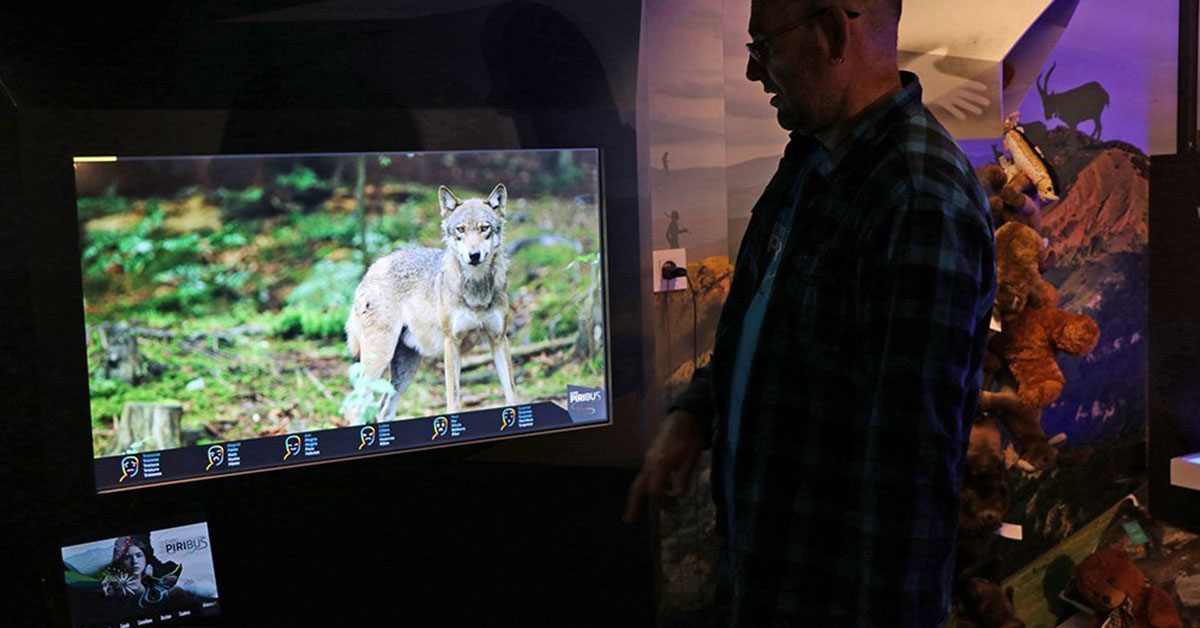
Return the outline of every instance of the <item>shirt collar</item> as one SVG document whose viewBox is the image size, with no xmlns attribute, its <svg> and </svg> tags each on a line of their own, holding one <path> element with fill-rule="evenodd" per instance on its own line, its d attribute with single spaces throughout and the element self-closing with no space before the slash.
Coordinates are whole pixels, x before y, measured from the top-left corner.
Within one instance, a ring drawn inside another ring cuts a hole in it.
<svg viewBox="0 0 1200 628">
<path fill-rule="evenodd" d="M 918 114 L 922 106 L 922 90 L 918 77 L 911 72 L 901 71 L 900 75 L 901 87 L 878 106 L 873 108 L 857 121 L 834 150 L 829 150 L 813 137 L 791 134 L 791 140 L 785 150 L 785 158 L 801 163 L 810 158 L 817 158 L 814 170 L 828 181 L 843 164 L 848 162 L 863 148 L 872 146 L 900 121 Z"/>
</svg>

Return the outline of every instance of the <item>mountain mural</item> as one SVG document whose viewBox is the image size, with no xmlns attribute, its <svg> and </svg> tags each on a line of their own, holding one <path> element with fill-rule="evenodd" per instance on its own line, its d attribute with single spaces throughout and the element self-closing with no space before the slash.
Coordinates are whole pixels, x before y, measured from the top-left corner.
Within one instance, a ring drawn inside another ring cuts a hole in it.
<svg viewBox="0 0 1200 628">
<path fill-rule="evenodd" d="M 1088 315 L 1097 321 L 1101 334 L 1097 348 L 1086 357 L 1058 356 L 1065 379 L 1063 394 L 1043 415 L 1042 422 L 1046 434 L 1066 433 L 1058 468 L 1038 477 L 1012 472 L 1012 503 L 1005 520 L 1023 526 L 1025 538 L 1019 542 L 996 538 L 988 552 L 1002 561 L 1009 573 L 1039 558 L 1144 483 L 1144 467 L 1145 411 L 1148 213 L 1148 158 L 1141 150 L 1123 142 L 1095 142 L 1085 134 L 1063 127 L 1047 131 L 1041 123 L 1026 124 L 1026 134 L 1057 170 L 1061 200 L 1043 208 L 1042 232 L 1055 254 L 1055 266 L 1044 274 L 1059 291 L 1061 309 Z M 1046 574 L 1045 589 L 1056 593 L 1063 585 Z"/>
<path fill-rule="evenodd" d="M 1062 200 L 1043 209 L 1042 234 L 1049 238 L 1059 265 L 1072 266 L 1102 258 L 1110 254 L 1144 252 L 1148 242 L 1149 159 L 1142 151 L 1125 142 L 1095 142 L 1082 133 L 1062 126 L 1047 132 L 1041 122 L 1026 126 L 1026 134 L 1034 144 L 1040 147 L 1058 175 Z"/>
<path fill-rule="evenodd" d="M 726 237 L 724 168 L 712 167 L 708 168 L 696 168 L 672 169 L 668 172 L 652 167 L 651 191 L 655 212 L 652 217 L 653 249 L 670 248 L 666 235 L 670 219 L 669 212 L 678 211 L 678 227 L 688 231 L 678 236 L 679 245 L 688 250 L 689 260 L 726 254 Z"/>
<path fill-rule="evenodd" d="M 1145 338 L 1147 319 L 1146 252 L 1148 244 L 1148 157 L 1134 146 L 1117 142 L 1095 142 L 1083 133 L 1062 127 L 1043 133 L 1036 127 L 1026 129 L 1031 138 L 1041 136 L 1041 150 L 1060 172 L 1063 199 L 1043 209 L 1042 231 L 1056 257 L 1056 267 L 1047 273 L 1047 279 L 1060 290 L 1060 308 L 1092 316 L 1100 326 L 1101 338 L 1096 350 L 1082 358 L 1059 358 L 1067 380 L 1063 395 L 1042 419 L 1048 433 L 1066 432 L 1072 444 L 1133 433 L 1144 428 L 1145 418 L 1144 402 Z"/>
</svg>

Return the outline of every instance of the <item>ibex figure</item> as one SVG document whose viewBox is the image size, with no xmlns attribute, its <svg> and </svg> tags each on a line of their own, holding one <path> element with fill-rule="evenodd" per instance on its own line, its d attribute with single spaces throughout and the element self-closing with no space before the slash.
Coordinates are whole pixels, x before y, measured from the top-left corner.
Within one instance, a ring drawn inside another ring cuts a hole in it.
<svg viewBox="0 0 1200 628">
<path fill-rule="evenodd" d="M 1090 120 L 1094 123 L 1091 138 L 1099 141 L 1102 129 L 1101 116 L 1104 109 L 1109 105 L 1110 99 L 1108 92 L 1097 82 L 1093 81 L 1061 93 L 1050 92 L 1048 86 L 1050 75 L 1056 67 L 1055 62 L 1046 73 L 1044 81 L 1040 75 L 1037 84 L 1038 93 L 1041 97 L 1044 109 L 1044 116 L 1047 121 L 1056 117 L 1074 129 L 1083 121 Z"/>
</svg>

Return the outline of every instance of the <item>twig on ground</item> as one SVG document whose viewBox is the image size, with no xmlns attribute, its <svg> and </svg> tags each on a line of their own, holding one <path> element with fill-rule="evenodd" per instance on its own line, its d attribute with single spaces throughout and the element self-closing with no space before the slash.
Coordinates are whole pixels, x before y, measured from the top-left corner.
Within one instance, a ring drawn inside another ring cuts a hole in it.
<svg viewBox="0 0 1200 628">
<path fill-rule="evenodd" d="M 307 367 L 300 367 L 304 374 L 314 385 L 328 401 L 335 401 L 332 395 L 328 390 Z"/>
</svg>

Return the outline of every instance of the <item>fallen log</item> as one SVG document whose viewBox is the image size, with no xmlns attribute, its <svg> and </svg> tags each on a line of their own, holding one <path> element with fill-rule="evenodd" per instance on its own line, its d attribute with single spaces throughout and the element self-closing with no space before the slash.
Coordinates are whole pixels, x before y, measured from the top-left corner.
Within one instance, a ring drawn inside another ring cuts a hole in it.
<svg viewBox="0 0 1200 628">
<path fill-rule="evenodd" d="M 268 335 L 269 331 L 266 327 L 254 325 L 246 325 L 219 331 L 206 331 L 180 332 L 162 329 L 133 327 L 129 329 L 128 333 L 137 336 L 167 340 L 180 339 L 191 341 L 205 340 L 230 341 L 235 337 Z"/>
<path fill-rule="evenodd" d="M 548 340 L 521 346 L 511 349 L 511 354 L 514 362 L 519 359 L 551 351 L 557 351 L 572 347 L 576 342 L 575 336 Z M 487 354 L 468 356 L 462 360 L 461 370 L 465 371 L 492 364 L 492 355 Z"/>
</svg>

